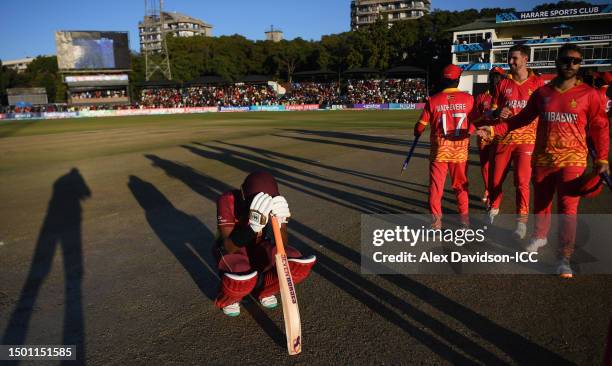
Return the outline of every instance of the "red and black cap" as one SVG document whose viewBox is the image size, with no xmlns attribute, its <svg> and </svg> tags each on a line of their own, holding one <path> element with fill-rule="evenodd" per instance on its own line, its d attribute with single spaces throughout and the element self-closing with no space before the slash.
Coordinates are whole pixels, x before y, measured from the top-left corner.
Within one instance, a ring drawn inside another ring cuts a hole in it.
<svg viewBox="0 0 612 366">
<path fill-rule="evenodd" d="M 274 197 L 279 195 L 278 186 L 276 181 L 270 173 L 262 171 L 258 171 L 252 173 L 248 175 L 242 184 L 241 188 L 243 195 L 244 199 L 248 201 L 252 200 L 254 196 L 261 192 L 266 193 L 271 196 Z"/>
<path fill-rule="evenodd" d="M 443 70 L 443 78 L 451 80 L 455 80 L 459 79 L 462 73 L 462 69 L 459 67 L 453 64 L 448 64 Z"/>
<path fill-rule="evenodd" d="M 489 72 L 489 74 L 494 74 L 505 75 L 505 73 L 506 73 L 504 69 L 498 66 L 494 66 L 496 67 L 491 68 Z"/>
</svg>

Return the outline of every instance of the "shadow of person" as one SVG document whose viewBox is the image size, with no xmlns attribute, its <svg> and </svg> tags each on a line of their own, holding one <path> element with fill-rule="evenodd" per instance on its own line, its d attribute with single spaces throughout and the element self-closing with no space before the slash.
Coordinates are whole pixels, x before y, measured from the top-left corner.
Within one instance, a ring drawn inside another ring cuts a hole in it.
<svg viewBox="0 0 612 366">
<path fill-rule="evenodd" d="M 144 209 L 147 222 L 162 242 L 181 264 L 201 291 L 205 295 L 211 300 L 215 300 L 217 277 L 205 267 L 210 267 L 213 262 L 211 251 L 205 249 L 205 243 L 212 243 L 214 239 L 212 234 L 200 220 L 177 209 L 154 185 L 135 176 L 129 176 L 128 187 L 139 204 Z"/>
<path fill-rule="evenodd" d="M 81 287 L 84 272 L 83 263 L 81 230 L 82 214 L 81 202 L 91 196 L 91 192 L 84 179 L 77 168 L 73 168 L 66 174 L 57 179 L 53 186 L 53 192 L 43 224 L 37 242 L 30 269 L 19 299 L 10 319 L 2 340 L 2 344 L 9 345 L 20 345 L 24 343 L 36 300 L 42 284 L 51 271 L 52 263 L 56 248 L 59 244 L 62 250 L 65 281 L 65 294 L 64 321 L 62 345 L 77 345 L 76 358 L 85 361 L 84 324 Z"/>
</svg>

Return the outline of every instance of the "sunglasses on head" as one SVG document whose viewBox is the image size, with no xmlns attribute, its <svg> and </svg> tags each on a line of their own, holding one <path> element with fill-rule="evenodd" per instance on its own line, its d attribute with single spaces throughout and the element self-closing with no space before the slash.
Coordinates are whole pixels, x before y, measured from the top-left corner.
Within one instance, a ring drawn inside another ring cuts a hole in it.
<svg viewBox="0 0 612 366">
<path fill-rule="evenodd" d="M 564 56 L 565 57 L 560 57 L 559 60 L 560 63 L 563 64 L 569 65 L 570 64 L 574 65 L 578 65 L 582 63 L 583 59 L 578 57 Z"/>
</svg>

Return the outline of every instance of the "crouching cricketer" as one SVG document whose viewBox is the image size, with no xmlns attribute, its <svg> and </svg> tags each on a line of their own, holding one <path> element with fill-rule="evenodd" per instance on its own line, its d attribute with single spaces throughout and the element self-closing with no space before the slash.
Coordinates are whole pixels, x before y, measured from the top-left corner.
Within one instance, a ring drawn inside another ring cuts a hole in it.
<svg viewBox="0 0 612 366">
<path fill-rule="evenodd" d="M 580 197 L 589 194 L 601 184 L 598 174 L 609 173 L 608 155 L 609 145 L 609 126 L 601 98 L 597 91 L 584 83 L 577 77 L 582 61 L 582 51 L 577 45 L 567 44 L 560 48 L 556 62 L 557 77 L 548 84 L 536 90 L 530 98 L 525 108 L 516 115 L 493 126 L 480 127 L 477 134 L 482 137 L 504 136 L 508 131 L 528 125 L 539 116 L 536 129 L 535 145 L 532 159 L 533 173 L 535 227 L 527 251 L 536 251 L 547 243 L 547 235 L 550 227 L 552 200 L 556 190 L 558 203 L 557 208 L 561 216 L 562 227 L 559 233 L 560 248 L 559 253 L 558 274 L 565 278 L 573 278 L 573 271 L 570 265 L 570 259 L 574 249 L 576 230 L 576 218 Z M 584 174 L 589 154 L 587 140 L 591 140 L 595 153 L 593 172 Z"/>
<path fill-rule="evenodd" d="M 270 214 L 276 216 L 280 224 L 283 242 L 287 244 L 287 222 L 291 215 L 286 199 L 280 195 L 275 179 L 268 172 L 255 172 L 248 175 L 239 190 L 234 190 L 223 193 L 217 201 L 218 239 L 214 250 L 221 279 L 219 292 L 214 304 L 230 317 L 240 315 L 239 303 L 243 297 L 252 294 L 257 297 L 263 306 L 270 309 L 278 306 L 275 294 L 279 292 L 279 284 L 274 259 L 276 248 L 269 218 Z M 301 253 L 291 246 L 285 245 L 291 273 L 295 284 L 299 284 L 307 278 L 316 260 L 315 256 L 303 257 Z"/>
<path fill-rule="evenodd" d="M 470 124 L 468 117 L 473 108 L 474 100 L 471 95 L 457 89 L 462 70 L 457 66 L 451 64 L 444 68 L 442 81 L 445 89 L 429 98 L 419 120 L 414 129 L 414 136 L 418 138 L 425 130 L 427 125 L 431 125 L 430 141 L 431 147 L 430 152 L 429 183 L 429 206 L 432 217 L 432 228 L 441 228 L 442 209 L 441 204 L 447 172 L 451 173 L 452 187 L 456 195 L 458 210 L 463 224 L 468 225 L 468 210 L 469 204 L 467 170 Z"/>
</svg>

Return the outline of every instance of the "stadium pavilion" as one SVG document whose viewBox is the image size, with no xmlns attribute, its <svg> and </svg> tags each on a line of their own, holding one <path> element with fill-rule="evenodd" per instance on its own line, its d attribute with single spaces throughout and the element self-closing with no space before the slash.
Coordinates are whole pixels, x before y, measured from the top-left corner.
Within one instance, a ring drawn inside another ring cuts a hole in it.
<svg viewBox="0 0 612 366">
<path fill-rule="evenodd" d="M 496 65 L 507 69 L 507 54 L 510 47 L 517 44 L 525 44 L 531 48 L 529 66 L 550 79 L 555 73 L 555 61 L 558 49 L 565 43 L 569 42 L 579 44 L 584 52 L 584 67 L 587 71 L 611 71 L 612 57 L 612 30 L 610 26 L 612 18 L 612 4 L 571 8 L 534 12 L 534 11 L 497 14 L 496 18 L 483 18 L 471 23 L 450 29 L 453 33 L 452 57 L 453 63 L 465 69 L 460 86 L 462 90 L 478 93 L 485 89 L 489 70 Z"/>
</svg>

